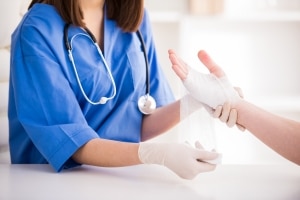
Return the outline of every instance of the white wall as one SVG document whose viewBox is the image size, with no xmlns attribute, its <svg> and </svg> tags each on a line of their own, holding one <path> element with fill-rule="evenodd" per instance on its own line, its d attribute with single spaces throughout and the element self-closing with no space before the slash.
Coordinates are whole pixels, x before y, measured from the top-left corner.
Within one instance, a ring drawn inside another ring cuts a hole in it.
<svg viewBox="0 0 300 200">
<path fill-rule="evenodd" d="M 300 121 L 300 66 L 300 47 L 299 43 L 300 37 L 300 10 L 285 9 L 281 11 L 277 4 L 266 7 L 262 7 L 261 1 L 244 1 L 242 5 L 235 0 L 227 0 L 224 12 L 215 16 L 191 15 L 187 14 L 188 1 L 178 0 L 170 2 L 154 0 L 145 1 L 152 18 L 154 35 L 162 65 L 177 97 L 183 95 L 181 84 L 170 68 L 167 51 L 170 47 L 176 49 L 184 59 L 192 66 L 201 67 L 197 58 L 197 51 L 201 49 L 207 50 L 217 62 L 223 67 L 233 84 L 242 88 L 247 99 L 260 106 L 275 113 Z M 283 163 L 288 162 L 259 141 L 248 132 L 241 132 L 234 128 L 230 129 L 216 120 L 211 119 L 205 111 L 201 111 L 181 125 L 173 129 L 165 136 L 157 138 L 157 140 L 179 141 L 188 140 L 193 141 L 199 138 L 210 146 L 215 146 L 224 156 L 224 163 Z M 247 15 L 241 15 L 248 4 Z M 293 0 L 294 4 L 299 2 L 297 0 Z"/>
<path fill-rule="evenodd" d="M 22 14 L 26 11 L 29 0 L 20 0 L 6 1 L 2 0 L 0 3 L 0 22 L 1 26 L 0 33 L 0 92 L 1 96 L 0 101 L 0 163 L 9 163 L 10 161 L 8 139 L 8 120 L 7 116 L 8 94 L 9 67 L 10 53 L 10 44 L 11 34 L 21 19 Z"/>
</svg>

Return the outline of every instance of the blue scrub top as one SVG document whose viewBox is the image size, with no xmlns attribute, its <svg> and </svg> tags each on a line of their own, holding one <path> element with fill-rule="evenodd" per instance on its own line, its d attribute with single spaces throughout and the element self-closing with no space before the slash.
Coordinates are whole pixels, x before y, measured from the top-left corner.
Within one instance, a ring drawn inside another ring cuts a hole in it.
<svg viewBox="0 0 300 200">
<path fill-rule="evenodd" d="M 105 18 L 104 23 L 104 57 L 110 68 L 116 83 L 117 93 L 114 99 L 103 105 L 92 105 L 86 101 L 81 92 L 64 43 L 63 36 L 64 22 L 53 6 L 45 4 L 35 4 L 24 17 L 12 35 L 11 56 L 11 62 L 8 115 L 9 119 L 9 136 L 11 159 L 12 163 L 50 163 L 56 171 L 79 165 L 70 159 L 73 153 L 90 140 L 98 137 L 106 139 L 128 142 L 140 142 L 141 127 L 143 116 L 139 111 L 137 105 L 138 98 L 145 93 L 146 68 L 141 43 L 136 33 L 125 33 L 117 26 L 115 21 Z M 101 96 L 111 97 L 113 90 L 112 83 L 104 66 L 103 61 L 97 52 L 95 46 L 87 36 L 77 36 L 73 41 L 73 54 L 82 85 L 88 97 L 94 101 L 99 100 Z M 145 41 L 150 70 L 150 93 L 156 99 L 158 107 L 174 101 L 174 97 L 165 77 L 159 65 L 153 39 L 148 15 L 146 11 L 140 29 Z M 68 32 L 69 41 L 76 34 L 86 32 L 79 27 L 71 26 Z"/>
</svg>

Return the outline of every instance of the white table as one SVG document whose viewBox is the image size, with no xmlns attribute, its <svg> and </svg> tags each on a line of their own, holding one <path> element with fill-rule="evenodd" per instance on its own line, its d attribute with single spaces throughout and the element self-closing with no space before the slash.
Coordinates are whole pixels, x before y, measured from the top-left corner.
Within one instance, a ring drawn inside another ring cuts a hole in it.
<svg viewBox="0 0 300 200">
<path fill-rule="evenodd" d="M 300 167 L 293 164 L 289 165 L 219 165 L 215 171 L 206 173 L 200 174 L 193 180 L 185 180 L 178 177 L 166 168 L 154 165 L 142 165 L 130 167 L 114 168 L 104 168 L 87 166 L 83 166 L 59 173 L 55 173 L 49 165 L 16 165 L 2 164 L 0 167 L 0 200 L 9 200 L 13 199 L 20 200 L 56 200 L 60 199 L 69 200 L 79 199 L 84 200 L 91 200 L 95 199 L 104 200 L 210 200 L 300 200 Z"/>
</svg>

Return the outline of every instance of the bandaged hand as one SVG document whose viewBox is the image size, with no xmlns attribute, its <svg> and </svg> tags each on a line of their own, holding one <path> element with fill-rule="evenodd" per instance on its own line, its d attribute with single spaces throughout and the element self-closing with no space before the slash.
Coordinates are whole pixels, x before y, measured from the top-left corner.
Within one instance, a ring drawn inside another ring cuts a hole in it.
<svg viewBox="0 0 300 200">
<path fill-rule="evenodd" d="M 200 60 L 209 70 L 211 74 L 204 74 L 192 69 L 182 60 L 176 54 L 173 50 L 169 50 L 169 57 L 172 64 L 172 68 L 182 81 L 188 92 L 190 97 L 186 97 L 182 98 L 181 103 L 181 119 L 183 119 L 195 110 L 192 110 L 200 107 L 199 102 L 202 103 L 202 107 L 203 107 L 215 118 L 219 118 L 221 121 L 226 123 L 229 128 L 235 125 L 242 131 L 246 129 L 235 122 L 237 122 L 237 111 L 231 107 L 239 100 L 244 97 L 243 96 L 241 89 L 236 87 L 232 87 L 224 72 L 209 56 L 205 51 L 199 51 L 198 56 Z M 198 103 L 197 105 L 196 99 Z"/>
<path fill-rule="evenodd" d="M 233 104 L 240 98 L 237 93 L 231 85 L 227 77 L 218 78 L 212 74 L 204 74 L 197 71 L 191 68 L 185 80 L 183 80 L 183 83 L 188 92 L 196 99 L 201 102 L 215 109 L 218 105 L 222 105 L 226 102 Z"/>
<path fill-rule="evenodd" d="M 199 101 L 205 104 L 214 109 L 218 106 L 222 105 L 226 102 L 230 102 L 233 106 L 240 98 L 239 94 L 237 92 L 233 87 L 220 67 L 213 62 L 206 52 L 202 51 L 198 52 L 198 56 L 201 62 L 207 67 L 211 74 L 205 74 L 198 71 L 190 67 L 183 61 L 177 56 L 173 50 L 169 50 L 169 57 L 172 64 L 172 67 L 175 72 L 181 79 L 183 83 L 189 94 Z"/>
<path fill-rule="evenodd" d="M 198 146 L 195 148 L 190 145 L 186 144 L 170 143 L 154 143 L 142 142 L 139 146 L 138 155 L 141 162 L 145 164 L 155 164 L 162 165 L 170 169 L 180 177 L 186 179 L 192 179 L 198 175 L 199 173 L 211 171 L 216 168 L 216 164 L 210 164 L 209 161 L 213 162 L 218 158 L 219 154 L 215 152 L 206 151 Z"/>
</svg>

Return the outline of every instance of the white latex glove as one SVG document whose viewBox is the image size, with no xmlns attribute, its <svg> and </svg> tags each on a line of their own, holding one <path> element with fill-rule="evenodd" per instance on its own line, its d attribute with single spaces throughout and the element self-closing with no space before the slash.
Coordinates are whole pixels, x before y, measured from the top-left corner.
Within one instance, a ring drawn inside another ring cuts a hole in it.
<svg viewBox="0 0 300 200">
<path fill-rule="evenodd" d="M 244 127 L 238 124 L 236 124 L 238 115 L 236 110 L 235 109 L 231 109 L 231 105 L 227 102 L 221 106 L 217 106 L 216 110 L 207 105 L 200 102 L 193 97 L 189 94 L 186 94 L 180 101 L 180 120 L 182 121 L 187 118 L 190 114 L 204 107 L 209 114 L 213 117 L 215 118 L 219 118 L 222 122 L 226 123 L 228 127 L 232 127 L 235 125 L 242 131 L 246 130 L 245 129 Z M 242 98 L 242 94 L 236 89 L 240 95 Z"/>
<path fill-rule="evenodd" d="M 224 102 L 226 103 L 221 106 L 219 104 L 216 109 L 211 111 L 211 116 L 215 118 L 219 118 L 221 122 L 222 122 L 226 123 L 228 127 L 232 127 L 235 125 L 237 126 L 239 130 L 243 131 L 247 130 L 243 126 L 238 124 L 237 122 L 238 114 L 236 109 L 232 109 L 231 106 L 232 105 L 228 102 Z M 244 97 L 242 90 L 238 87 L 234 87 L 234 88 L 238 93 L 241 98 L 245 98 Z M 207 110 L 208 112 L 210 111 L 208 110 Z"/>
<path fill-rule="evenodd" d="M 219 154 L 219 152 L 217 157 L 218 158 L 216 158 L 212 160 L 202 160 L 203 161 L 201 162 L 206 162 L 212 164 L 221 164 L 222 162 L 222 154 Z M 199 149 L 204 149 L 200 142 L 198 141 L 195 142 L 195 147 Z M 202 161 L 200 160 L 198 160 L 198 161 Z"/>
<path fill-rule="evenodd" d="M 238 114 L 236 109 L 231 109 L 231 107 L 230 103 L 226 102 L 223 106 L 217 106 L 217 107 L 211 115 L 215 118 L 219 118 L 221 122 L 222 122 L 226 123 L 228 127 L 232 127 L 235 125 L 237 126 L 239 130 L 244 131 L 245 131 L 245 127 L 242 126 L 238 124 L 237 123 Z"/>
<path fill-rule="evenodd" d="M 196 99 L 191 95 L 190 94 L 186 94 L 185 96 L 180 99 L 180 119 L 183 120 L 191 114 L 196 111 L 204 107 L 208 113 L 210 113 L 213 117 L 220 116 L 221 113 L 222 115 L 222 109 L 220 110 L 219 108 L 215 114 L 216 110 L 205 104 L 201 102 Z M 223 113 L 226 114 L 229 119 L 229 113 Z M 223 117 L 225 117 L 224 115 Z"/>
<path fill-rule="evenodd" d="M 206 151 L 202 149 L 195 148 L 187 144 L 169 143 L 153 143 L 144 142 L 140 143 L 138 153 L 140 161 L 145 164 L 155 164 L 162 165 L 170 169 L 180 177 L 186 179 L 192 179 L 198 175 L 199 173 L 211 171 L 215 169 L 217 165 L 208 163 L 210 159 L 211 160 L 215 160 L 219 154 L 215 152 Z"/>
</svg>

